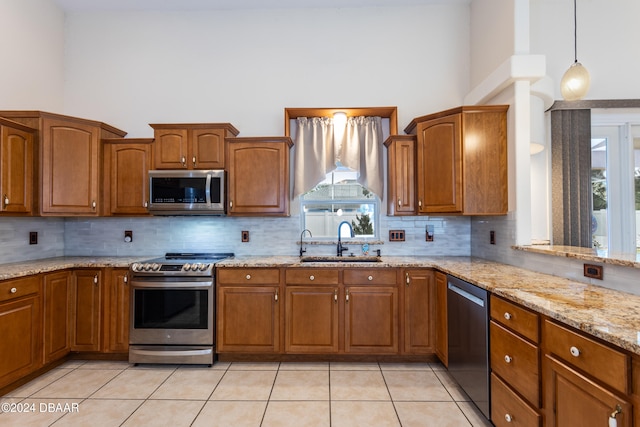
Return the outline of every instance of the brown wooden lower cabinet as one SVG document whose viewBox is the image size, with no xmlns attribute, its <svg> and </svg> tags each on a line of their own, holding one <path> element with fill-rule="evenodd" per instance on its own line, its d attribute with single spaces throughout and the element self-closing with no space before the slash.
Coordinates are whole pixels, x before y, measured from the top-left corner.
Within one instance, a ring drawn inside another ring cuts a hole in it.
<svg viewBox="0 0 640 427">
<path fill-rule="evenodd" d="M 336 353 L 339 348 L 339 298 L 337 286 L 287 286 L 285 296 L 285 352 L 290 353 Z"/>
<path fill-rule="evenodd" d="M 524 400 L 494 374 L 491 374 L 491 403 L 491 417 L 493 424 L 497 427 L 509 427 L 513 426 L 524 427 L 541 427 L 542 416 Z"/>
<path fill-rule="evenodd" d="M 448 342 L 447 297 L 447 275 L 438 271 L 435 274 L 435 307 L 434 311 L 435 323 L 435 353 L 446 368 L 448 365 Z"/>
<path fill-rule="evenodd" d="M 71 274 L 68 270 L 44 275 L 43 282 L 44 308 L 43 332 L 44 334 L 44 363 L 46 364 L 66 356 L 70 352 L 71 326 L 70 306 L 72 289 L 71 284 Z"/>
<path fill-rule="evenodd" d="M 130 293 L 128 269 L 111 269 L 108 279 L 104 304 L 105 346 L 106 352 L 127 352 L 129 345 Z"/>
<path fill-rule="evenodd" d="M 436 348 L 435 337 L 435 293 L 434 274 L 433 270 L 406 270 L 404 278 L 404 351 L 409 354 L 433 354 Z"/>
<path fill-rule="evenodd" d="M 71 351 L 101 351 L 102 309 L 102 280 L 103 273 L 101 269 L 89 269 L 87 270 L 75 270 L 73 276 L 73 288 L 71 302 L 71 317 L 72 321 L 71 328 Z"/>
<path fill-rule="evenodd" d="M 41 309 L 40 280 L 39 276 L 31 276 L 27 278 L 5 281 L 0 284 L 0 388 L 34 371 L 42 366 L 41 347 Z"/>
<path fill-rule="evenodd" d="M 398 337 L 399 331 L 398 291 L 396 286 L 347 286 L 345 290 L 345 353 L 397 354 L 399 349 L 399 341 Z"/>
</svg>

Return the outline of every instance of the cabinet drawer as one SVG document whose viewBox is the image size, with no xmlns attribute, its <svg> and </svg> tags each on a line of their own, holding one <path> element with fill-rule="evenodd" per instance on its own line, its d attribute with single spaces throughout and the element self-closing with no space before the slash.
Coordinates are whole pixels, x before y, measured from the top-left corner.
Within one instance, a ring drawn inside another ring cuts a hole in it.
<svg viewBox="0 0 640 427">
<path fill-rule="evenodd" d="M 38 293 L 40 289 L 40 276 L 28 276 L 28 277 L 0 282 L 0 302 L 25 296 L 31 294 Z"/>
<path fill-rule="evenodd" d="M 510 302 L 492 295 L 490 306 L 491 318 L 497 322 L 529 339 L 535 343 L 539 343 L 539 315 L 536 313 Z"/>
<path fill-rule="evenodd" d="M 275 284 L 279 284 L 280 276 L 280 269 L 244 268 L 239 269 L 231 268 L 222 268 L 217 271 L 217 284 L 243 284 L 254 285 Z"/>
<path fill-rule="evenodd" d="M 543 337 L 547 352 L 555 355 L 600 381 L 621 392 L 627 394 L 629 390 L 630 357 L 621 351 L 605 345 L 574 331 L 545 319 Z"/>
<path fill-rule="evenodd" d="M 396 269 L 379 268 L 377 269 L 357 269 L 345 270 L 344 273 L 343 280 L 345 285 L 364 285 L 368 284 L 377 285 L 396 285 Z"/>
<path fill-rule="evenodd" d="M 286 284 L 289 285 L 337 285 L 339 282 L 339 274 L 338 270 L 332 269 L 286 269 Z"/>
<path fill-rule="evenodd" d="M 536 407 L 540 407 L 540 380 L 539 357 L 539 348 L 509 331 L 493 321 L 490 321 L 490 336 L 491 350 L 490 359 L 492 371 L 498 375 L 532 404 Z"/>
<path fill-rule="evenodd" d="M 492 421 L 496 427 L 518 426 L 525 427 L 540 427 L 541 423 L 541 416 L 535 409 L 531 407 L 494 374 L 491 374 L 491 417 Z"/>
</svg>

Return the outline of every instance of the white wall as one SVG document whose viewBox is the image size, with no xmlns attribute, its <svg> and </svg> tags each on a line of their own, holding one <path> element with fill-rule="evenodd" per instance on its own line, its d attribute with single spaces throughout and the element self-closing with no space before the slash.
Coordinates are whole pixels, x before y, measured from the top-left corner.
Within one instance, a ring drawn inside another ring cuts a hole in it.
<svg viewBox="0 0 640 427">
<path fill-rule="evenodd" d="M 398 106 L 400 133 L 413 117 L 459 105 L 469 88 L 469 6 L 465 4 L 406 7 L 342 9 L 297 9 L 182 12 L 126 12 L 74 13 L 67 16 L 65 108 L 67 114 L 99 119 L 129 132 L 129 136 L 152 136 L 147 124 L 161 122 L 230 122 L 240 130 L 241 136 L 282 135 L 284 107 L 335 107 Z"/>
<path fill-rule="evenodd" d="M 64 13 L 50 0 L 1 0 L 0 5 L 0 51 L 2 55 L 0 70 L 0 109 L 36 109 L 50 111 L 63 111 L 63 87 Z"/>
</svg>

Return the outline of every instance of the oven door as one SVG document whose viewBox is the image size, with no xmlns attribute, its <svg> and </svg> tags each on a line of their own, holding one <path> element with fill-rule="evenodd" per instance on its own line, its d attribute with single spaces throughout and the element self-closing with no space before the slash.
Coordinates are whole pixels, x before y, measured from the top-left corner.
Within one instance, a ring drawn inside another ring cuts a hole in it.
<svg viewBox="0 0 640 427">
<path fill-rule="evenodd" d="M 212 277 L 198 278 L 140 277 L 131 280 L 130 301 L 130 344 L 177 345 L 214 345 L 214 282 Z"/>
</svg>

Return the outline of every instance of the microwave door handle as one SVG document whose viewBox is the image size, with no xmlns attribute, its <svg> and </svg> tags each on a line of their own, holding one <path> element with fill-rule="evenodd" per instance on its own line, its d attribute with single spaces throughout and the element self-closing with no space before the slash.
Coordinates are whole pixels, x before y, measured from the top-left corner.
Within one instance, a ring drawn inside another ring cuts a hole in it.
<svg viewBox="0 0 640 427">
<path fill-rule="evenodd" d="M 212 201 L 211 200 L 211 185 L 212 177 L 211 173 L 207 173 L 206 180 L 206 187 L 205 191 L 206 197 L 206 202 L 208 206 L 211 206 Z"/>
</svg>

